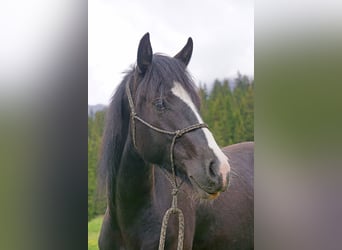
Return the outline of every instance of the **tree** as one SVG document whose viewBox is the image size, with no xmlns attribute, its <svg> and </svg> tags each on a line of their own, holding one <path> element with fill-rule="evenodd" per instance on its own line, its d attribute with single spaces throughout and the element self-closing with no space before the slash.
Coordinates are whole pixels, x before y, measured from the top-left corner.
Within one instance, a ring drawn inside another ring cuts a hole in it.
<svg viewBox="0 0 342 250">
<path fill-rule="evenodd" d="M 205 84 L 201 84 L 199 93 L 202 99 L 201 110 L 201 114 L 203 119 L 209 126 L 216 140 L 220 146 L 224 146 L 235 143 L 248 140 L 249 141 L 254 140 L 254 81 L 251 82 L 247 76 L 243 76 L 238 72 L 237 78 L 234 79 L 235 87 L 232 91 L 228 79 L 221 81 L 217 79 L 214 81 L 212 90 L 208 92 Z"/>
<path fill-rule="evenodd" d="M 101 148 L 102 137 L 104 126 L 105 115 L 105 111 L 99 111 L 95 114 L 94 118 L 88 117 L 88 220 L 93 218 L 99 214 L 103 214 L 105 209 L 105 201 L 104 197 L 100 196 L 97 190 L 97 168 L 99 156 L 100 146 Z"/>
</svg>

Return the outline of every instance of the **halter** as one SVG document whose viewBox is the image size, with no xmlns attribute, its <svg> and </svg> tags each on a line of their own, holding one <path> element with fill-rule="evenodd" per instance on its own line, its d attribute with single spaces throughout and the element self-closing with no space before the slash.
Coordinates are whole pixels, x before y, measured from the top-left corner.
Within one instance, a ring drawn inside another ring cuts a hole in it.
<svg viewBox="0 0 342 250">
<path fill-rule="evenodd" d="M 170 131 L 158 128 L 149 123 L 143 119 L 139 117 L 135 111 L 135 107 L 129 85 L 129 82 L 127 82 L 126 87 L 126 92 L 130 108 L 130 115 L 132 130 L 133 146 L 137 149 L 136 143 L 135 132 L 135 119 L 139 121 L 146 126 L 157 132 L 173 136 L 172 141 L 170 147 L 170 158 L 172 173 L 172 178 L 166 175 L 172 186 L 172 206 L 166 212 L 163 218 L 159 244 L 159 250 L 164 249 L 166 233 L 167 224 L 171 213 L 179 213 L 179 226 L 178 243 L 177 250 L 183 249 L 184 229 L 184 217 L 182 212 L 177 206 L 177 196 L 179 189 L 180 185 L 177 184 L 174 162 L 174 148 L 176 140 L 185 134 L 194 130 L 201 128 L 208 128 L 208 125 L 204 123 L 200 123 L 189 126 L 180 130 Z"/>
</svg>

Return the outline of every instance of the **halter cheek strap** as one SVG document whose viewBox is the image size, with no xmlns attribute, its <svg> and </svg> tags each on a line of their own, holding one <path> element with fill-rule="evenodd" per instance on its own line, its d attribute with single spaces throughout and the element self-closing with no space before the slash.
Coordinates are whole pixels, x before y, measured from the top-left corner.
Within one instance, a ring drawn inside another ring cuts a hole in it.
<svg viewBox="0 0 342 250">
<path fill-rule="evenodd" d="M 158 128 L 147 122 L 138 116 L 136 112 L 128 81 L 126 87 L 126 92 L 130 108 L 130 114 L 133 144 L 137 150 L 136 142 L 135 129 L 135 120 L 139 121 L 146 126 L 157 132 L 173 136 L 170 147 L 170 158 L 172 173 L 173 178 L 167 177 L 171 184 L 173 189 L 172 192 L 172 206 L 166 212 L 163 219 L 159 245 L 159 250 L 163 250 L 165 244 L 166 230 L 169 217 L 171 213 L 178 213 L 179 217 L 179 226 L 178 245 L 177 250 L 183 249 L 184 229 L 184 217 L 182 212 L 177 206 L 177 195 L 180 187 L 177 183 L 175 171 L 174 160 L 174 148 L 176 139 L 187 133 L 200 128 L 208 128 L 208 125 L 204 123 L 200 123 L 192 125 L 183 129 L 174 131 L 170 131 Z"/>
</svg>

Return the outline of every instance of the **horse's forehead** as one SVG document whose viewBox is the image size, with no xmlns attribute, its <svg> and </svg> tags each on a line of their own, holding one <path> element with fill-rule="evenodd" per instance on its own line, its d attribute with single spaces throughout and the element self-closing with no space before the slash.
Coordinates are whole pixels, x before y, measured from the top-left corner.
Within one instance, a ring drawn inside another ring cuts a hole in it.
<svg viewBox="0 0 342 250">
<path fill-rule="evenodd" d="M 183 87 L 179 82 L 175 81 L 173 83 L 173 87 L 171 88 L 171 92 L 176 96 L 182 100 L 185 104 L 187 104 L 195 115 L 199 123 L 203 123 L 202 119 L 199 114 L 196 107 L 189 94 Z"/>
</svg>

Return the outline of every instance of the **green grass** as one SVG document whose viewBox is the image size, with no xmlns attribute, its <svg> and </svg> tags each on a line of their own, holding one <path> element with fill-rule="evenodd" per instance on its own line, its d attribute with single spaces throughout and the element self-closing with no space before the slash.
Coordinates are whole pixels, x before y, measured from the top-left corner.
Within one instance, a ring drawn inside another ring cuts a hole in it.
<svg viewBox="0 0 342 250">
<path fill-rule="evenodd" d="M 97 217 L 88 222 L 88 250 L 98 250 L 98 238 L 100 231 L 101 226 L 103 218 L 102 216 L 98 217 Z"/>
</svg>

